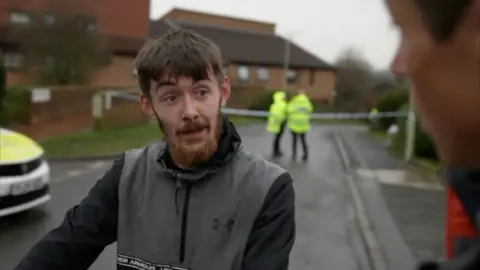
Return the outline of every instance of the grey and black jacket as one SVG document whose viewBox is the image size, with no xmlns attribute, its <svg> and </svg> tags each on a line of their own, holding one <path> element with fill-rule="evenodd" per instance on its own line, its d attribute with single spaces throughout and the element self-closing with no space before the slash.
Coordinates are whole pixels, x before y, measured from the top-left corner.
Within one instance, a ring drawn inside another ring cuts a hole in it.
<svg viewBox="0 0 480 270">
<path fill-rule="evenodd" d="M 223 123 L 224 131 L 219 143 L 219 149 L 210 162 L 194 170 L 182 170 L 176 167 L 170 159 L 168 147 L 161 143 L 129 151 L 119 157 L 108 172 L 100 179 L 81 203 L 68 211 L 62 224 L 50 232 L 35 245 L 15 269 L 24 270 L 88 269 L 107 245 L 117 241 L 117 270 L 147 269 L 236 270 L 287 270 L 289 262 L 289 255 L 293 245 L 295 236 L 294 205 L 294 192 L 290 175 L 280 167 L 244 150 L 240 138 L 233 125 L 225 118 Z"/>
</svg>

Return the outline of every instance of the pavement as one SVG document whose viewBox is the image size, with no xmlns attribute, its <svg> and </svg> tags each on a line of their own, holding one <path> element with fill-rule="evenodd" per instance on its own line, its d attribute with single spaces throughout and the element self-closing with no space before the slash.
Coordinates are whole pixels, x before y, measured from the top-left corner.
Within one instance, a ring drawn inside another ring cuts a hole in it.
<svg viewBox="0 0 480 270">
<path fill-rule="evenodd" d="M 361 232 L 355 218 L 356 214 L 345 178 L 345 171 L 333 139 L 333 134 L 338 134 L 344 141 L 348 152 L 353 161 L 355 178 L 358 185 L 376 236 L 390 269 L 409 269 L 418 259 L 441 258 L 443 251 L 440 247 L 443 240 L 441 201 L 443 197 L 441 189 L 434 189 L 430 186 L 405 184 L 400 181 L 381 181 L 380 178 L 388 178 L 388 172 L 397 177 L 403 169 L 400 161 L 389 160 L 382 152 L 382 145 L 372 140 L 362 128 L 327 125 L 314 127 L 307 137 L 310 148 L 310 159 L 307 163 L 300 162 L 300 152 L 297 162 L 290 159 L 291 140 L 290 133 L 283 137 L 282 144 L 285 156 L 274 161 L 289 171 L 293 177 L 296 194 L 296 215 L 297 229 L 296 242 L 291 255 L 290 269 L 363 270 L 371 269 Z M 67 162 L 52 162 L 52 200 L 45 206 L 23 213 L 0 219 L 0 252 L 2 260 L 2 269 L 12 269 L 33 244 L 61 222 L 66 211 L 80 201 L 111 164 L 111 161 L 71 161 Z M 269 158 L 271 152 L 272 138 L 261 125 L 239 126 L 246 149 Z M 90 269 L 95 270 L 115 269 L 115 245 L 110 245 L 100 256 Z"/>
<path fill-rule="evenodd" d="M 383 245 L 382 249 L 389 264 L 389 269 L 406 269 L 413 262 L 429 260 L 444 260 L 444 249 L 445 211 L 446 197 L 442 180 L 433 175 L 425 173 L 408 165 L 401 160 L 392 156 L 388 150 L 386 145 L 367 133 L 363 128 L 355 127 L 343 128 L 339 133 L 346 142 L 358 181 L 358 186 L 362 190 L 367 208 L 379 241 Z M 382 195 L 380 196 L 372 196 L 373 191 Z"/>
</svg>

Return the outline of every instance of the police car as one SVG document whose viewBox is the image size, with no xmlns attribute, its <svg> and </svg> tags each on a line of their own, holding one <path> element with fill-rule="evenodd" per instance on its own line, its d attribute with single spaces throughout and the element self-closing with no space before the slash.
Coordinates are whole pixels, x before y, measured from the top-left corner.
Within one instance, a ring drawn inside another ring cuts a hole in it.
<svg viewBox="0 0 480 270">
<path fill-rule="evenodd" d="M 24 135 L 7 129 L 0 128 L 0 217 L 5 216 L 27 210 L 44 204 L 50 200 L 49 187 L 50 169 L 48 164 L 44 157 L 44 151 L 41 146 L 31 139 Z"/>
</svg>

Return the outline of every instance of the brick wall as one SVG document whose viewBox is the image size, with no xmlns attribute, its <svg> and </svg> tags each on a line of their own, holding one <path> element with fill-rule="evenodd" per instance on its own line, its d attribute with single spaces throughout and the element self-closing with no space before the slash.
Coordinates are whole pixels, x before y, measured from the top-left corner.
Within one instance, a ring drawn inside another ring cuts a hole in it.
<svg viewBox="0 0 480 270">
<path fill-rule="evenodd" d="M 113 56 L 110 65 L 99 71 L 95 73 L 92 77 L 91 84 L 97 86 L 105 86 L 128 87 L 136 87 L 137 83 L 132 73 L 133 67 L 133 63 L 134 57 L 128 56 Z"/>
<path fill-rule="evenodd" d="M 133 63 L 134 56 L 113 56 L 111 59 L 111 63 L 106 67 L 92 74 L 90 85 L 100 87 L 105 87 L 109 86 L 118 87 L 130 87 L 135 88 L 137 83 L 132 75 Z M 8 71 L 7 74 L 7 86 L 24 85 L 30 85 L 34 82 L 33 78 L 29 78 L 28 75 L 18 71 Z"/>
<path fill-rule="evenodd" d="M 182 20 L 200 23 L 205 24 L 215 25 L 239 29 L 254 31 L 262 33 L 273 34 L 275 33 L 275 24 L 243 19 L 224 16 L 214 14 L 210 14 L 180 9 L 173 9 L 163 17 L 175 20 Z"/>
<path fill-rule="evenodd" d="M 138 102 L 123 100 L 125 101 L 114 103 L 111 109 L 105 110 L 103 115 L 102 122 L 102 128 L 112 128 L 147 123 L 150 121 L 150 117 L 145 114 L 142 110 L 140 105 Z"/>
<path fill-rule="evenodd" d="M 125 37 L 136 37 L 143 38 L 148 36 L 149 26 L 150 2 L 149 0 L 75 0 L 70 3 L 65 5 L 76 12 L 90 14 L 96 17 L 98 27 L 101 32 L 107 34 Z M 8 23 L 8 10 L 13 9 L 24 11 L 32 11 L 45 10 L 51 8 L 54 1 L 50 0 L 0 0 L 0 24 Z M 54 0 L 58 2 L 63 0 Z"/>
<path fill-rule="evenodd" d="M 80 87 L 78 88 L 71 87 L 67 88 L 51 88 L 51 99 L 49 102 L 41 103 L 33 103 L 31 106 L 31 124 L 35 125 L 40 124 L 46 124 L 50 123 L 87 115 L 91 115 L 92 109 L 92 96 L 98 91 L 97 89 Z"/>
</svg>

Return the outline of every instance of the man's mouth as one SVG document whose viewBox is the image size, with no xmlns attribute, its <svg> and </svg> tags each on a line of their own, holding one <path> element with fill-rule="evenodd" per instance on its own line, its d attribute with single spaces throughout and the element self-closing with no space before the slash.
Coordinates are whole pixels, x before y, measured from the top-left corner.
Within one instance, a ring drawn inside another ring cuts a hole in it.
<svg viewBox="0 0 480 270">
<path fill-rule="evenodd" d="M 202 127 L 202 128 L 193 129 L 181 132 L 180 131 L 180 136 L 189 140 L 192 139 L 196 139 L 202 137 L 207 132 L 207 128 L 206 127 Z"/>
</svg>

